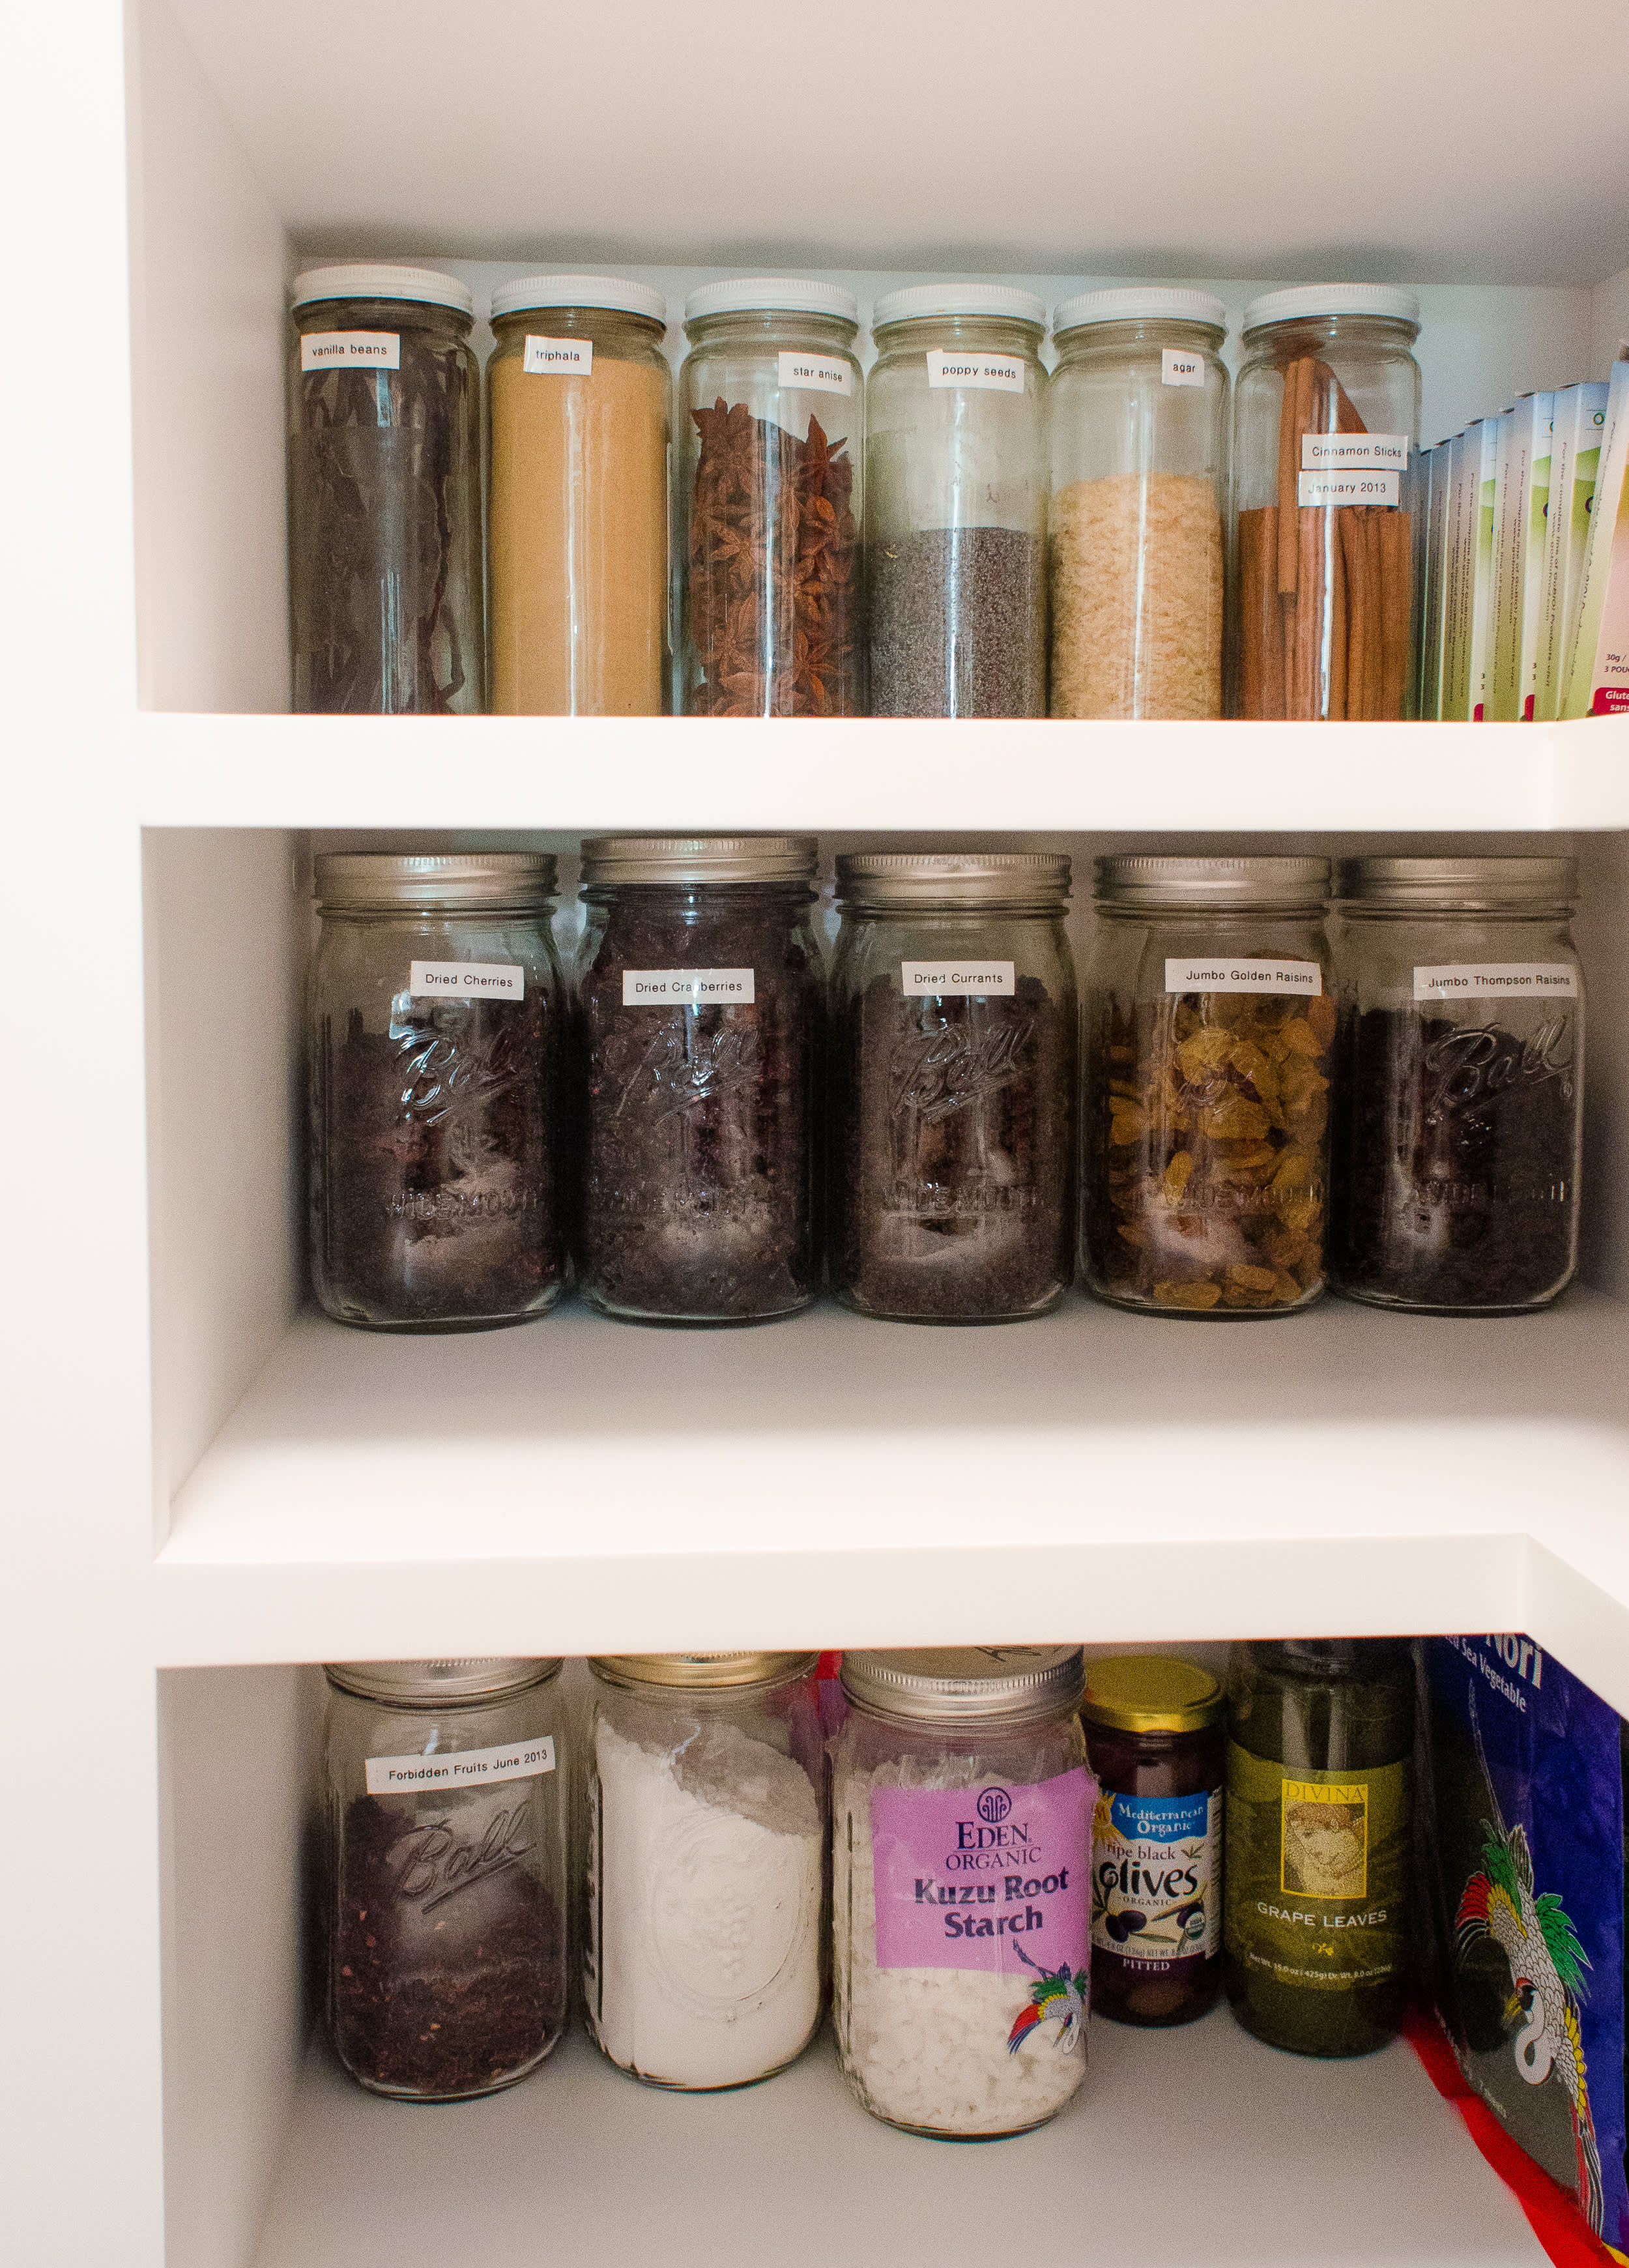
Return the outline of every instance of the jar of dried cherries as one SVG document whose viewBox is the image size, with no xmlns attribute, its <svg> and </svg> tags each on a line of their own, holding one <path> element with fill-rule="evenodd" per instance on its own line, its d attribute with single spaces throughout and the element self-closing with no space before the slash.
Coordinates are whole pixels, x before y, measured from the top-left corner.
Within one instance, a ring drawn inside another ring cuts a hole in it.
<svg viewBox="0 0 1629 2268">
<path fill-rule="evenodd" d="M 1089 1663 L 1082 1709 L 1090 1762 L 1100 1785 L 1093 1845 L 1092 1961 L 1094 1999 L 1098 2012 L 1121 2022 L 1167 2027 L 1192 2021 L 1214 2005 L 1222 1983 L 1222 1832 L 1227 1706 L 1222 1685 L 1209 1672 L 1184 1660 L 1149 1655 L 1117 1657 Z"/>
<path fill-rule="evenodd" d="M 838 858 L 840 919 L 832 983 L 833 1113 L 831 1204 L 833 1285 L 860 1312 L 912 1321 L 988 1322 L 1042 1313 L 1059 1298 L 1073 1275 L 1077 1005 L 1073 960 L 1065 926 L 1070 859 L 1051 853 L 864 853 Z"/>
<path fill-rule="evenodd" d="M 584 1160 L 578 1283 L 604 1312 L 632 1319 L 706 1322 L 763 1320 L 804 1307 L 817 1289 L 813 1220 L 815 1065 L 821 1012 L 821 969 L 810 918 L 817 843 L 810 836 L 755 837 L 594 837 L 583 843 L 583 896 L 588 910 L 580 965 Z"/>
<path fill-rule="evenodd" d="M 523 2078 L 547 2056 L 563 2031 L 567 2010 L 565 1756 L 557 1659 L 490 1659 L 330 1663 L 326 1756 L 328 1904 L 327 2004 L 331 2038 L 346 2071 L 369 2090 L 399 2098 L 438 2102 L 488 2094 Z"/>
</svg>

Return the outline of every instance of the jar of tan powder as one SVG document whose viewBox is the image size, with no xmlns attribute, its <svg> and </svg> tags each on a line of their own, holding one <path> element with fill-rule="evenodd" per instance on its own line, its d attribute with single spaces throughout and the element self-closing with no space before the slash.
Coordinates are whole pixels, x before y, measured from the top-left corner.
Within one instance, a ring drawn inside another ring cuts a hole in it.
<svg viewBox="0 0 1629 2268">
<path fill-rule="evenodd" d="M 488 524 L 491 708 L 496 713 L 634 716 L 661 713 L 666 666 L 667 476 L 671 376 L 663 351 L 665 304 L 655 290 L 631 281 L 573 276 L 532 277 L 499 286 L 493 295 L 494 350 L 487 370 L 490 460 Z"/>
</svg>

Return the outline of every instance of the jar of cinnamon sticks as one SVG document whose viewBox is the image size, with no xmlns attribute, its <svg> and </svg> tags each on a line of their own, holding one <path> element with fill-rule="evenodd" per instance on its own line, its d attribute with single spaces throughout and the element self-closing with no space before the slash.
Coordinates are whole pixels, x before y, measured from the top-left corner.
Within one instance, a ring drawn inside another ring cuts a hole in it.
<svg viewBox="0 0 1629 2268">
<path fill-rule="evenodd" d="M 1254 301 L 1244 313 L 1244 358 L 1236 390 L 1235 475 L 1238 713 L 1250 719 L 1397 720 L 1411 713 L 1414 631 L 1412 488 L 1418 451 L 1420 378 L 1411 348 L 1420 330 L 1418 302 L 1411 292 L 1377 285 L 1308 285 L 1274 292 Z"/>
</svg>

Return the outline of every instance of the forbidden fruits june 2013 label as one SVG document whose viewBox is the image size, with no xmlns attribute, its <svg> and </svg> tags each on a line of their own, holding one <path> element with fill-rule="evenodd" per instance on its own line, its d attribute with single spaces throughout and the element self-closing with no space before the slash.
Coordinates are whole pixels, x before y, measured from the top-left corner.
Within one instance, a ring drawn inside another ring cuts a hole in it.
<svg viewBox="0 0 1629 2268">
<path fill-rule="evenodd" d="M 1105 1793 L 1097 1800 L 1093 1840 L 1091 1938 L 1094 1950 L 1156 1970 L 1169 1970 L 1178 1962 L 1212 1958 L 1221 1947 L 1219 1896 L 1222 1797 L 1220 1791 L 1150 1798 Z"/>
<path fill-rule="evenodd" d="M 877 1786 L 870 1800 L 878 1967 L 993 1971 L 1031 1977 L 1038 1971 L 1083 1971 L 1088 1962 L 1088 1900 L 1095 1781 L 1082 1767 L 1035 1785 L 987 1783 L 951 1791 Z"/>
</svg>

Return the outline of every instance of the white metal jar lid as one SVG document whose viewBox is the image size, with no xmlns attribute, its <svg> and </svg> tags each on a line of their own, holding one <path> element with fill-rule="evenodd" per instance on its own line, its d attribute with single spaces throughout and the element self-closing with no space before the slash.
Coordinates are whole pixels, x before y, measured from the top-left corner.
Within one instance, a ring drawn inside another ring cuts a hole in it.
<svg viewBox="0 0 1629 2268">
<path fill-rule="evenodd" d="M 491 1657 L 468 1659 L 334 1662 L 325 1665 L 325 1674 L 332 1683 L 364 1697 L 391 1701 L 436 1702 L 490 1699 L 526 1689 L 552 1678 L 561 1668 L 561 1658 Z"/>
<path fill-rule="evenodd" d="M 1280 290 L 1256 298 L 1245 309 L 1242 328 L 1246 335 L 1257 328 L 1281 321 L 1343 316 L 1371 316 L 1412 324 L 1417 333 L 1420 320 L 1418 297 L 1405 290 L 1381 284 L 1303 284 Z"/>
<path fill-rule="evenodd" d="M 1336 895 L 1339 900 L 1400 910 L 1570 910 L 1577 892 L 1577 861 L 1569 856 L 1546 857 L 1371 857 L 1342 861 L 1338 868 Z"/>
<path fill-rule="evenodd" d="M 943 1723 L 990 1722 L 1031 1717 L 1077 1705 L 1085 1688 L 1082 1648 L 1077 1645 L 916 1649 L 845 1653 L 840 1681 L 850 1699 L 887 1716 Z"/>
<path fill-rule="evenodd" d="M 598 1677 L 620 1685 L 648 1685 L 670 1689 L 720 1690 L 770 1683 L 809 1674 L 819 1660 L 815 1653 L 750 1651 L 703 1653 L 676 1653 L 590 1657 L 590 1668 Z"/>
<path fill-rule="evenodd" d="M 833 317 L 858 328 L 858 303 L 853 294 L 841 287 L 819 282 L 774 278 L 729 279 L 698 287 L 687 296 L 684 319 L 686 326 L 711 315 L 734 312 L 789 312 Z"/>
<path fill-rule="evenodd" d="M 367 854 L 324 854 L 314 861 L 315 895 L 322 908 L 341 909 L 422 907 L 450 911 L 466 908 L 533 907 L 546 905 L 555 893 L 557 862 L 554 855 L 543 853 L 463 853 L 439 855 Z"/>
<path fill-rule="evenodd" d="M 1059 305 L 1053 320 L 1053 336 L 1089 325 L 1159 320 L 1188 321 L 1215 328 L 1225 334 L 1227 320 L 1226 305 L 1214 295 L 1185 287 L 1133 286 L 1100 289 L 1077 295 Z"/>
<path fill-rule="evenodd" d="M 1068 895 L 1071 865 L 1068 854 L 1026 852 L 972 853 L 864 853 L 840 854 L 835 865 L 839 902 L 859 907 L 885 909 L 944 905 L 989 908 L 1042 904 L 1061 908 Z"/>
<path fill-rule="evenodd" d="M 812 835 L 769 835 L 720 836 L 603 836 L 586 838 L 581 846 L 583 885 L 627 884 L 659 885 L 808 880 L 815 872 L 818 843 Z"/>
<path fill-rule="evenodd" d="M 494 320 L 520 311 L 581 307 L 628 313 L 666 325 L 666 301 L 654 288 L 634 281 L 593 276 L 552 275 L 530 276 L 497 286 L 491 295 L 491 314 Z"/>
<path fill-rule="evenodd" d="M 455 278 L 436 271 L 403 266 L 373 263 L 328 266 L 303 272 L 294 280 L 290 305 L 295 308 L 322 300 L 367 299 L 442 305 L 473 316 L 473 298 L 468 287 Z"/>
<path fill-rule="evenodd" d="M 1321 911 L 1329 895 L 1330 865 L 1328 858 L 1299 857 L 1202 857 L 1115 855 L 1097 859 L 1095 895 L 1098 901 L 1132 908 L 1250 909 Z"/>
<path fill-rule="evenodd" d="M 872 330 L 904 320 L 963 316 L 1013 321 L 1031 327 L 1038 333 L 1045 329 L 1046 305 L 1034 295 L 1017 287 L 994 283 L 936 283 L 904 287 L 886 293 L 876 301 L 872 315 Z"/>
</svg>

